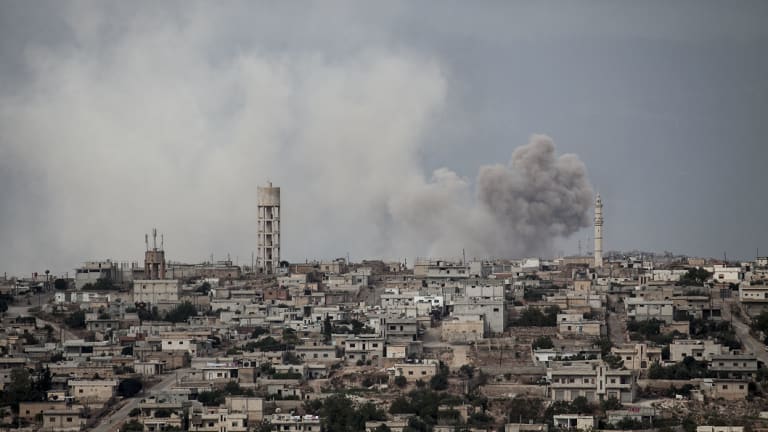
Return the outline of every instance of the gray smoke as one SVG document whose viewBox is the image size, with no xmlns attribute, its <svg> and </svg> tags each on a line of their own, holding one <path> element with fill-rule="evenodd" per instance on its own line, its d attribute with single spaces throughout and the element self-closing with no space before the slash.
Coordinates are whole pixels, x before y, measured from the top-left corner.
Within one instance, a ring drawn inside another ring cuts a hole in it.
<svg viewBox="0 0 768 432">
<path fill-rule="evenodd" d="M 206 3 L 181 9 L 171 25 L 148 6 L 117 20 L 110 9 L 75 3 L 64 8 L 63 20 L 70 42 L 31 44 L 20 61 L 25 72 L 17 84 L 0 89 L 0 262 L 0 273 L 26 274 L 48 268 L 62 274 L 86 260 L 111 258 L 122 261 L 142 260 L 144 233 L 156 225 L 165 235 L 166 256 L 171 260 L 193 262 L 230 255 L 241 264 L 248 263 L 256 245 L 256 186 L 270 180 L 282 188 L 284 259 L 295 261 L 341 257 L 403 259 L 419 255 L 457 256 L 464 248 L 469 255 L 507 257 L 546 251 L 556 237 L 570 234 L 587 223 L 591 194 L 583 166 L 574 155 L 556 158 L 551 140 L 539 137 L 515 152 L 510 166 L 482 167 L 476 182 L 444 168 L 426 174 L 419 158 L 440 114 L 450 102 L 446 67 L 432 55 L 379 46 L 348 50 L 342 56 L 253 42 L 230 52 L 230 14 Z"/>
<path fill-rule="evenodd" d="M 389 248 L 428 256 L 455 257 L 464 249 L 470 256 L 508 258 L 552 253 L 554 239 L 566 237 L 589 225 L 593 191 L 587 177 L 586 168 L 577 156 L 568 153 L 557 157 L 552 139 L 543 135 L 533 135 L 529 143 L 514 150 L 509 165 L 488 165 L 480 168 L 473 193 L 472 182 L 445 168 L 436 169 L 429 180 L 420 178 L 411 182 L 399 180 L 401 187 L 390 196 L 387 208 L 391 226 Z"/>
<path fill-rule="evenodd" d="M 529 143 L 514 150 L 509 165 L 484 166 L 480 169 L 477 180 L 477 196 L 481 205 L 489 210 L 498 226 L 498 232 L 509 245 L 507 250 L 533 254 L 550 250 L 555 237 L 566 237 L 589 225 L 593 193 L 584 164 L 575 154 L 556 155 L 553 140 L 546 135 L 533 135 Z"/>
</svg>

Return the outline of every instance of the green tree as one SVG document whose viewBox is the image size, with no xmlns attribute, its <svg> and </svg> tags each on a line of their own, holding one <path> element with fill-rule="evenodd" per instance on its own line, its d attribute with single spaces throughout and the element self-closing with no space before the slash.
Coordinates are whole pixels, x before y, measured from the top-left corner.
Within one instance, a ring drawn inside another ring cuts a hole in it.
<svg viewBox="0 0 768 432">
<path fill-rule="evenodd" d="M 192 303 L 188 302 L 183 302 L 167 313 L 164 320 L 169 322 L 178 323 L 185 322 L 191 317 L 197 315 L 197 309 Z"/>
<path fill-rule="evenodd" d="M 394 379 L 394 384 L 400 388 L 404 388 L 407 384 L 407 379 L 403 376 L 396 376 Z"/>
<path fill-rule="evenodd" d="M 430 387 L 434 390 L 443 390 L 447 389 L 448 385 L 448 381 L 449 369 L 443 362 L 439 362 L 438 373 L 430 379 Z"/>
<path fill-rule="evenodd" d="M 295 330 L 291 328 L 284 328 L 282 334 L 282 343 L 290 345 L 299 345 L 299 339 L 297 335 Z"/>
<path fill-rule="evenodd" d="M 541 348 L 544 349 L 549 349 L 554 348 L 554 344 L 552 340 L 549 336 L 541 336 L 534 340 L 532 344 L 532 348 L 535 349 Z"/>
<path fill-rule="evenodd" d="M 118 384 L 117 393 L 124 397 L 132 397 L 139 393 L 143 389 L 143 384 L 140 380 L 133 378 L 125 378 Z"/>
<path fill-rule="evenodd" d="M 678 285 L 689 286 L 703 286 L 712 274 L 701 267 L 689 269 L 685 274 L 681 276 Z"/>
<path fill-rule="evenodd" d="M 68 287 L 68 282 L 64 279 L 58 278 L 54 280 L 54 288 L 57 290 L 66 290 Z"/>
<path fill-rule="evenodd" d="M 69 328 L 76 329 L 82 329 L 86 327 L 85 318 L 85 312 L 81 310 L 77 310 L 71 314 L 66 318 L 65 318 L 64 322 Z"/>
<path fill-rule="evenodd" d="M 134 419 L 132 419 L 131 421 L 125 422 L 120 430 L 124 432 L 143 432 L 144 428 L 144 425 L 140 422 Z"/>
</svg>

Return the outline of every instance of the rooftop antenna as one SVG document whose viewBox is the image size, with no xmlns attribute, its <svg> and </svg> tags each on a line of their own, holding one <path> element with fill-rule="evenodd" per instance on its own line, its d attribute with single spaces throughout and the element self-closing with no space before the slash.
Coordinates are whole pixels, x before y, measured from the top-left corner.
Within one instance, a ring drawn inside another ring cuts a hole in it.
<svg viewBox="0 0 768 432">
<path fill-rule="evenodd" d="M 157 229 L 155 228 L 154 227 L 152 232 L 153 236 L 153 249 L 156 250 L 157 248 L 156 238 L 157 236 Z"/>
<path fill-rule="evenodd" d="M 164 250 L 164 236 L 165 235 L 161 234 L 161 250 Z"/>
<path fill-rule="evenodd" d="M 145 247 L 147 251 L 149 250 L 148 241 L 148 234 L 145 233 Z"/>
</svg>

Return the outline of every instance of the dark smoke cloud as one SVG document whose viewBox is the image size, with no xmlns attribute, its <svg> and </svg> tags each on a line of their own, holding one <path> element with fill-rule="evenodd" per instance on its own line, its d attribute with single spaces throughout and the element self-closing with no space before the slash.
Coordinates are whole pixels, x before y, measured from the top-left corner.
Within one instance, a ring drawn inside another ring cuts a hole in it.
<svg viewBox="0 0 768 432">
<path fill-rule="evenodd" d="M 480 204 L 489 210 L 498 226 L 499 234 L 511 244 L 508 250 L 515 250 L 530 254 L 540 253 L 549 250 L 555 237 L 566 237 L 589 225 L 593 191 L 587 176 L 586 167 L 576 155 L 570 154 L 556 156 L 553 140 L 545 135 L 533 135 L 529 143 L 516 149 L 508 165 L 485 166 L 480 169 L 477 180 L 477 194 Z"/>
<path fill-rule="evenodd" d="M 542 135 L 533 135 L 529 143 L 515 149 L 509 165 L 489 165 L 481 167 L 475 182 L 476 187 L 473 195 L 472 182 L 447 168 L 436 169 L 430 179 L 407 183 L 390 197 L 388 209 L 393 227 L 392 247 L 432 256 L 457 257 L 463 249 L 472 257 L 519 257 L 529 255 L 545 255 L 553 252 L 553 241 L 559 237 L 566 237 L 589 225 L 593 194 L 585 166 L 576 155 L 568 154 L 557 156 L 552 138 Z"/>
</svg>

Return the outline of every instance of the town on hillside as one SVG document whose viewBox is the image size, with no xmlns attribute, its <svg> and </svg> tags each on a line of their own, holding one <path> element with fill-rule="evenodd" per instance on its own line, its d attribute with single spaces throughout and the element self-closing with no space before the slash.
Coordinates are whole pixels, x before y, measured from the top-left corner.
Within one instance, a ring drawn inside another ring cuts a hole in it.
<svg viewBox="0 0 768 432">
<path fill-rule="evenodd" d="M 0 423 L 3 430 L 66 432 L 72 431 L 319 432 L 400 432 L 618 430 L 733 432 L 768 430 L 768 257 L 740 262 L 663 254 L 603 252 L 601 197 L 595 200 L 594 249 L 589 255 L 508 259 L 420 258 L 407 262 L 338 259 L 297 262 L 281 260 L 280 190 L 270 185 L 259 189 L 257 256 L 251 266 L 234 265 L 231 259 L 190 264 L 173 261 L 173 250 L 156 231 L 145 237 L 144 263 L 106 259 L 84 262 L 66 275 L 44 271 L 27 276 L 4 275 L 0 281 L 0 308 L 3 324 L 0 333 Z"/>
</svg>

